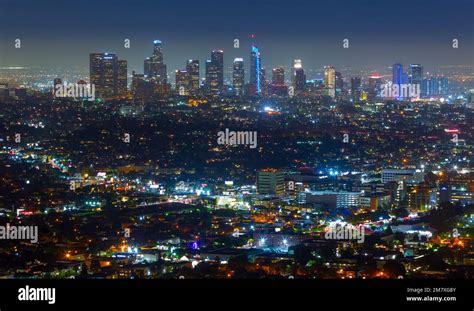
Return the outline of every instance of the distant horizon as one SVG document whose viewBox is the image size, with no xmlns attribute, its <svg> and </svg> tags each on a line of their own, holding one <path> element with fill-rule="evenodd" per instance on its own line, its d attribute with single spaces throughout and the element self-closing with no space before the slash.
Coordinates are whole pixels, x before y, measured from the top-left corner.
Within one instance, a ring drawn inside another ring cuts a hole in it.
<svg viewBox="0 0 474 311">
<path fill-rule="evenodd" d="M 168 66 L 168 72 L 183 68 L 187 59 L 198 59 L 203 65 L 213 49 L 224 49 L 224 67 L 229 69 L 234 58 L 242 57 L 248 71 L 251 41 L 255 42 L 262 54 L 262 64 L 267 70 L 281 65 L 289 67 L 293 59 L 303 59 L 303 68 L 314 69 L 328 64 L 362 69 L 383 68 L 398 62 L 403 64 L 420 63 L 427 67 L 442 65 L 474 65 L 474 30 L 472 24 L 474 17 L 474 2 L 467 0 L 442 1 L 402 0 L 394 2 L 384 2 L 375 0 L 327 2 L 294 0 L 290 3 L 282 0 L 264 1 L 258 4 L 248 0 L 223 3 L 213 0 L 203 0 L 198 4 L 185 0 L 178 3 L 161 3 L 139 0 L 132 3 L 125 0 L 93 2 L 87 0 L 59 5 L 51 0 L 41 1 L 27 0 L 20 2 L 8 0 L 0 0 L 0 67 L 19 66 L 43 66 L 47 68 L 61 67 L 68 70 L 78 67 L 88 68 L 88 54 L 94 52 L 111 52 L 128 61 L 129 72 L 143 73 L 143 60 L 151 55 L 153 40 L 158 39 L 163 42 L 164 63 Z M 21 49 L 14 48 L 14 39 L 21 39 Z M 124 39 L 131 39 L 130 48 L 124 48 Z M 234 39 L 240 39 L 240 48 L 234 48 Z M 349 39 L 349 48 L 343 48 L 343 39 Z M 459 41 L 458 49 L 452 46 L 453 38 Z"/>
<path fill-rule="evenodd" d="M 465 60 L 455 57 L 444 57 L 440 60 L 435 62 L 415 56 L 413 57 L 409 56 L 409 50 L 402 56 L 384 56 L 379 54 L 377 62 L 367 63 L 363 63 L 351 62 L 353 57 L 336 56 L 332 55 L 327 57 L 327 61 L 321 57 L 293 57 L 289 54 L 287 57 L 283 56 L 279 57 L 284 61 L 276 61 L 270 57 L 271 51 L 266 54 L 265 46 L 257 44 L 261 50 L 262 58 L 262 68 L 271 69 L 278 67 L 290 68 L 291 64 L 294 59 L 301 59 L 303 64 L 303 69 L 316 70 L 330 64 L 342 68 L 347 68 L 353 70 L 361 70 L 376 71 L 390 68 L 395 63 L 402 63 L 405 67 L 411 64 L 421 64 L 425 67 L 439 68 L 444 67 L 474 67 L 474 61 Z M 77 70 L 81 68 L 88 70 L 90 53 L 112 53 L 117 55 L 121 59 L 127 60 L 129 72 L 134 71 L 138 73 L 143 73 L 143 61 L 152 54 L 153 47 L 152 42 L 154 40 L 149 40 L 148 47 L 138 52 L 138 48 L 132 49 L 115 49 L 109 48 L 93 49 L 79 57 L 74 57 L 74 63 L 62 62 L 41 62 L 31 59 L 16 60 L 4 57 L 0 59 L 0 69 L 9 67 L 40 68 L 44 69 L 48 68 L 57 69 L 61 68 L 67 70 Z M 202 51 L 196 49 L 194 53 L 200 57 L 187 57 L 177 61 L 174 51 L 163 42 L 163 48 L 164 62 L 168 67 L 168 72 L 170 73 L 176 70 L 185 68 L 185 64 L 188 59 L 199 59 L 202 70 L 206 60 L 210 58 L 211 51 L 215 49 L 222 49 L 224 52 L 224 68 L 231 68 L 234 58 L 243 58 L 246 70 L 250 60 L 250 45 L 240 45 L 240 49 L 230 48 L 215 48 Z M 336 47 L 331 47 L 335 52 L 340 53 L 339 49 L 346 53 L 342 48 Z M 449 49 L 444 49 L 446 53 L 451 52 Z M 229 40 L 231 46 L 233 41 Z M 49 56 L 47 60 L 52 60 Z M 131 38 L 133 46 L 134 41 Z"/>
</svg>

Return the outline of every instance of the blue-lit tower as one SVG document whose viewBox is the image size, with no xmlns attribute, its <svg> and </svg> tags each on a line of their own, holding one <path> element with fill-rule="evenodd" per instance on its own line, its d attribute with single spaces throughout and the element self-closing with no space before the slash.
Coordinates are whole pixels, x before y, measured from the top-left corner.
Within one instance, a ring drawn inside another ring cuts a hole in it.
<svg viewBox="0 0 474 311">
<path fill-rule="evenodd" d="M 262 76 L 261 67 L 261 58 L 259 50 L 257 46 L 252 44 L 251 48 L 250 81 L 251 91 L 253 94 L 260 95 L 261 93 L 261 80 Z"/>
</svg>

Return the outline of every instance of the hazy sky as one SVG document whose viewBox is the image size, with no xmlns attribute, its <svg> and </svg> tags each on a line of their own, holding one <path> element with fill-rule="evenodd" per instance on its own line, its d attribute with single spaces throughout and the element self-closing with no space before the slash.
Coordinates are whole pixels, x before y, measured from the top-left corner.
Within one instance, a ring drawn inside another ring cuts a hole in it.
<svg viewBox="0 0 474 311">
<path fill-rule="evenodd" d="M 160 1 L 152 0 L 114 1 L 86 0 L 67 1 L 51 0 L 0 0 L 0 66 L 34 66 L 75 68 L 79 67 L 88 68 L 88 56 L 90 52 L 114 52 L 129 62 L 129 69 L 143 72 L 143 59 L 152 53 L 152 39 L 163 40 L 165 62 L 169 71 L 184 67 L 186 59 L 199 59 L 204 67 L 204 60 L 208 58 L 212 49 L 223 49 L 225 53 L 225 66 L 229 68 L 234 57 L 243 57 L 248 66 L 250 34 L 256 34 L 256 41 L 262 53 L 263 66 L 268 70 L 278 65 L 289 66 L 293 58 L 302 58 L 304 68 L 318 68 L 327 64 L 369 69 L 386 68 L 395 62 L 410 63 L 420 63 L 426 66 L 441 65 L 474 65 L 474 0 L 398 0 L 394 1 L 372 0 L 290 0 L 244 0 L 234 1 L 196 0 Z M 14 49 L 14 41 L 17 37 L 22 40 L 22 49 Z M 350 40 L 350 49 L 343 49 L 341 41 L 346 38 Z M 122 42 L 126 38 L 131 39 L 131 49 L 125 49 Z M 459 39 L 459 49 L 453 49 L 451 43 L 453 38 Z M 240 39 L 241 46 L 238 50 L 232 46 L 235 38 Z"/>
</svg>

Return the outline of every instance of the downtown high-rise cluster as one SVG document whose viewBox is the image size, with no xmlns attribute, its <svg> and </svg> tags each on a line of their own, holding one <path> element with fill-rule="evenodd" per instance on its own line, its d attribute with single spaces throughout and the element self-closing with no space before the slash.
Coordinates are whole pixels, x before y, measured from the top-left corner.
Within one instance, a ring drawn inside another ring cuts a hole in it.
<svg viewBox="0 0 474 311">
<path fill-rule="evenodd" d="M 144 60 L 144 66 L 143 74 L 132 71 L 131 92 L 127 94 L 127 62 L 110 53 L 90 53 L 90 82 L 95 84 L 99 96 L 103 98 L 116 98 L 131 94 L 136 99 L 149 99 L 171 94 L 182 96 L 204 96 L 225 95 L 240 96 L 244 95 L 253 96 L 283 96 L 314 95 L 327 96 L 333 99 L 338 98 L 345 98 L 355 102 L 362 100 L 371 101 L 380 96 L 384 81 L 401 88 L 409 84 L 419 87 L 422 91 L 415 97 L 444 96 L 448 95 L 448 79 L 444 77 L 423 77 L 423 66 L 419 64 L 410 64 L 406 73 L 403 69 L 403 64 L 397 63 L 392 66 L 392 80 L 383 81 L 381 75 L 377 73 L 370 74 L 365 84 L 360 76 L 353 76 L 346 83 L 341 73 L 332 65 L 324 66 L 324 79 L 308 79 L 300 59 L 294 59 L 290 71 L 291 79 L 286 79 L 284 66 L 279 66 L 271 70 L 271 79 L 267 78 L 266 72 L 262 64 L 262 55 L 256 44 L 252 43 L 250 47 L 250 73 L 246 72 L 243 58 L 234 58 L 232 66 L 232 76 L 230 86 L 225 83 L 224 51 L 219 49 L 211 51 L 210 59 L 205 60 L 205 75 L 201 79 L 200 72 L 202 64 L 199 59 L 190 59 L 186 61 L 184 68 L 175 70 L 175 83 L 173 88 L 168 78 L 168 73 L 164 58 L 161 40 L 153 40 L 153 54 Z M 409 99 L 405 96 L 394 96 L 398 99 Z"/>
</svg>

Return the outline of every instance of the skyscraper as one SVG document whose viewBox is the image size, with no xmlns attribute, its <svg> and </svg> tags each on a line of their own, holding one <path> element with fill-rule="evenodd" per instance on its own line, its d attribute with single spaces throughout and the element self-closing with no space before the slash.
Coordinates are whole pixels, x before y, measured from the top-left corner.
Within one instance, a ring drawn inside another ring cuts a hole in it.
<svg viewBox="0 0 474 311">
<path fill-rule="evenodd" d="M 144 73 L 147 78 L 155 80 L 163 84 L 167 84 L 167 66 L 163 63 L 162 42 L 159 40 L 154 40 L 154 46 L 153 55 L 144 61 Z"/>
<path fill-rule="evenodd" d="M 333 66 L 329 65 L 331 66 L 326 66 L 324 67 L 325 71 L 325 85 L 326 91 L 328 96 L 333 97 L 331 98 L 335 97 L 335 78 L 336 80 L 335 74 L 335 70 L 334 66 Z"/>
<path fill-rule="evenodd" d="M 379 73 L 374 73 L 369 77 L 368 88 L 368 94 L 369 100 L 371 100 L 380 95 L 380 93 L 382 86 L 382 81 L 381 77 Z"/>
<path fill-rule="evenodd" d="M 116 96 L 122 96 L 126 94 L 127 90 L 127 62 L 124 60 L 119 60 L 116 54 L 108 53 L 90 53 L 90 82 L 95 85 L 96 95 L 104 98 L 108 98 Z"/>
<path fill-rule="evenodd" d="M 127 61 L 125 60 L 118 60 L 118 64 L 117 85 L 117 95 L 122 96 L 126 95 L 127 93 Z"/>
<path fill-rule="evenodd" d="M 206 86 L 208 93 L 213 94 L 217 94 L 221 92 L 223 88 L 223 83 L 224 61 L 224 55 L 222 50 L 214 50 L 211 54 L 211 59 L 206 61 Z"/>
<path fill-rule="evenodd" d="M 448 78 L 444 77 L 433 77 L 428 79 L 424 79 L 422 83 L 422 95 L 427 96 L 441 96 L 448 95 L 449 91 L 448 88 L 449 85 Z"/>
<path fill-rule="evenodd" d="M 233 64 L 233 86 L 237 96 L 238 94 L 239 96 L 243 95 L 244 79 L 244 66 L 243 59 L 241 58 L 235 58 Z"/>
<path fill-rule="evenodd" d="M 277 67 L 272 70 L 272 84 L 278 84 L 283 85 L 285 82 L 285 72 L 283 67 Z"/>
<path fill-rule="evenodd" d="M 196 94 L 199 89 L 200 85 L 199 78 L 199 60 L 188 60 L 187 62 L 186 69 L 189 79 L 189 91 L 194 94 Z"/>
<path fill-rule="evenodd" d="M 447 77 L 439 77 L 439 95 L 448 95 L 449 93 L 449 82 Z"/>
<path fill-rule="evenodd" d="M 335 72 L 335 92 L 336 96 L 340 96 L 343 92 L 343 81 L 342 74 L 339 72 Z"/>
<path fill-rule="evenodd" d="M 352 77 L 351 80 L 351 96 L 353 101 L 355 102 L 360 100 L 361 96 L 361 78 L 359 77 Z"/>
<path fill-rule="evenodd" d="M 296 89 L 295 81 L 296 71 L 298 69 L 302 69 L 302 60 L 300 59 L 294 59 L 293 62 L 292 67 L 291 78 L 291 82 L 292 84 L 295 88 Z"/>
<path fill-rule="evenodd" d="M 404 83 L 403 80 L 403 65 L 399 63 L 395 63 L 392 67 L 392 83 L 395 84 L 399 85 Z"/>
<path fill-rule="evenodd" d="M 268 91 L 271 95 L 283 96 L 287 96 L 288 94 L 288 88 L 286 84 L 285 83 L 285 71 L 283 67 L 277 67 L 272 70 L 272 82 Z"/>
<path fill-rule="evenodd" d="M 294 69 L 295 73 L 294 80 L 294 89 L 296 93 L 301 93 L 305 91 L 306 91 L 306 76 L 304 72 L 304 69 L 300 67 L 301 68 L 296 68 Z"/>
<path fill-rule="evenodd" d="M 422 84 L 423 76 L 423 66 L 419 64 L 410 64 L 409 69 L 409 83 L 421 85 Z"/>
<path fill-rule="evenodd" d="M 176 90 L 178 94 L 182 96 L 189 95 L 189 89 L 190 85 L 189 80 L 189 75 L 187 71 L 185 70 L 176 70 L 176 75 L 175 79 L 176 85 Z"/>
<path fill-rule="evenodd" d="M 252 94 L 255 95 L 260 95 L 262 91 L 262 75 L 261 60 L 261 56 L 258 47 L 252 44 L 251 49 L 251 58 L 250 71 L 251 69 L 250 76 L 250 89 Z"/>
<path fill-rule="evenodd" d="M 215 64 L 217 71 L 217 79 L 219 87 L 219 89 L 222 89 L 224 84 L 224 52 L 221 50 L 213 50 L 211 56 L 211 61 Z"/>
</svg>

